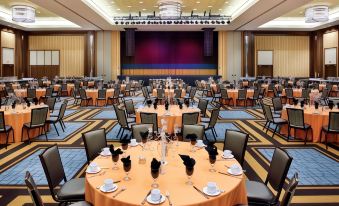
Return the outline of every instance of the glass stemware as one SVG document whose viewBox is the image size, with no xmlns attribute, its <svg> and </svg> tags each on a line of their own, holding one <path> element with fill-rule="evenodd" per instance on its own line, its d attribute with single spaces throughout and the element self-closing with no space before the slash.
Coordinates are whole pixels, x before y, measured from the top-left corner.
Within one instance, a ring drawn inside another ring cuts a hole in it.
<svg viewBox="0 0 339 206">
<path fill-rule="evenodd" d="M 131 164 L 125 165 L 125 163 L 123 167 L 126 174 L 126 176 L 124 178 L 125 181 L 128 181 L 132 179 L 128 176 L 129 174 L 130 169 L 131 171 Z"/>
<path fill-rule="evenodd" d="M 151 188 L 158 188 L 159 186 L 160 185 L 156 182 L 158 177 L 159 177 L 159 172 L 160 174 L 159 169 L 153 169 L 155 170 L 151 169 L 151 173 L 153 180 L 153 182 L 151 186 L 153 187 Z"/>
<path fill-rule="evenodd" d="M 185 183 L 188 185 L 193 185 L 193 183 L 191 179 L 192 176 L 194 171 L 194 166 L 193 168 L 187 167 L 186 168 L 186 174 L 188 178 L 187 182 Z"/>
<path fill-rule="evenodd" d="M 126 157 L 126 151 L 128 148 L 128 143 L 123 143 L 121 144 L 123 151 L 123 156 Z"/>
<path fill-rule="evenodd" d="M 115 155 L 112 155 L 112 159 L 114 164 L 113 169 L 114 170 L 118 170 L 119 169 L 117 165 L 117 163 L 119 159 L 119 154 Z"/>
<path fill-rule="evenodd" d="M 179 137 L 176 135 L 178 134 L 180 130 L 177 124 L 175 124 L 174 127 L 174 140 L 176 141 L 176 145 L 178 148 L 179 144 Z"/>
<path fill-rule="evenodd" d="M 191 139 L 190 143 L 191 143 L 190 147 L 191 145 L 191 152 L 195 152 L 195 147 L 197 140 L 195 139 Z"/>
<path fill-rule="evenodd" d="M 214 167 L 216 160 L 216 156 L 212 155 L 209 155 L 209 161 L 211 165 L 211 168 L 208 170 L 211 172 L 216 172 L 216 169 L 215 171 Z"/>
</svg>

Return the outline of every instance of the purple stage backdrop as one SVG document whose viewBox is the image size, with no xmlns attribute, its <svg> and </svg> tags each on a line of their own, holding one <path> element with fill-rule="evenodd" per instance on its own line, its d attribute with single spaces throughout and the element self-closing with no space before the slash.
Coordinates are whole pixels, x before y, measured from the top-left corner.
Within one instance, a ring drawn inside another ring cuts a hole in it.
<svg viewBox="0 0 339 206">
<path fill-rule="evenodd" d="M 192 69 L 199 70 L 198 75 L 212 75 L 217 73 L 218 57 L 218 42 L 217 32 L 214 32 L 213 51 L 213 56 L 209 57 L 204 56 L 204 31 L 194 32 L 141 32 L 135 31 L 135 55 L 131 57 L 126 56 L 125 33 L 121 32 L 121 66 L 123 75 L 143 75 L 140 69 L 151 72 L 154 75 L 166 75 L 166 73 L 153 71 L 154 70 L 165 70 L 170 71 L 169 74 L 174 74 L 170 70 L 177 70 L 176 74 L 187 75 L 192 75 Z"/>
</svg>

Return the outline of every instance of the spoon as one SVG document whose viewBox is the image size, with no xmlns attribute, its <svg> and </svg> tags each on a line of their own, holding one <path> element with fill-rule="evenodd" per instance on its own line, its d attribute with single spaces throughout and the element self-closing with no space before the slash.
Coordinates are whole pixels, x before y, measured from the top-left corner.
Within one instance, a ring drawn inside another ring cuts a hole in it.
<svg viewBox="0 0 339 206">
<path fill-rule="evenodd" d="M 125 186 L 122 186 L 121 190 L 119 191 L 114 195 L 113 194 L 113 198 L 117 197 L 119 194 L 127 189 Z"/>
<path fill-rule="evenodd" d="M 172 203 L 170 199 L 170 195 L 169 191 L 166 191 L 166 196 L 169 202 L 169 205 L 172 206 Z"/>
</svg>

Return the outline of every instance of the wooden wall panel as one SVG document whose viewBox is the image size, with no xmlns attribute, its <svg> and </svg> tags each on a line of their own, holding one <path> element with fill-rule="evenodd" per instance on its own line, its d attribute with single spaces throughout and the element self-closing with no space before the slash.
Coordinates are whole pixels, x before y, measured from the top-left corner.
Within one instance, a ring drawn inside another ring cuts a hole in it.
<svg viewBox="0 0 339 206">
<path fill-rule="evenodd" d="M 309 60 L 310 56 L 310 43 L 309 36 L 271 36 L 265 35 L 259 36 L 255 36 L 255 57 L 257 56 L 257 50 L 273 50 L 273 76 L 282 76 L 289 77 L 287 76 L 298 77 L 308 77 L 310 64 Z M 255 58 L 255 67 L 257 59 Z"/>
<path fill-rule="evenodd" d="M 111 79 L 117 79 L 117 77 L 121 74 L 120 67 L 121 62 L 120 55 L 121 52 L 120 47 L 120 31 L 112 31 L 111 36 L 112 40 L 111 38 Z"/>
<path fill-rule="evenodd" d="M 52 36 L 54 35 L 43 36 L 35 35 L 33 36 L 29 36 L 29 50 L 60 50 L 60 76 L 84 76 L 85 50 L 85 35 L 60 35 Z"/>
<path fill-rule="evenodd" d="M 1 31 L 1 41 L 0 54 L 1 52 L 0 59 L 1 64 L 0 75 L 3 76 L 12 76 L 16 75 L 16 68 L 15 63 L 13 64 L 15 65 L 3 65 L 2 62 L 2 47 L 13 48 L 14 48 L 14 52 L 16 52 L 15 49 L 15 34 L 11 32 L 3 31 Z M 15 61 L 16 57 L 14 56 L 14 63 Z"/>
<path fill-rule="evenodd" d="M 1 31 L 1 47 L 14 48 L 15 48 L 15 34 L 10 32 Z"/>
<path fill-rule="evenodd" d="M 324 34 L 323 35 L 323 46 L 324 50 L 327 48 L 337 48 L 337 61 L 338 59 L 338 31 L 336 30 L 332 30 L 334 31 L 330 31 Z M 338 61 L 336 65 L 323 65 L 323 70 L 324 68 L 323 74 L 324 72 L 325 77 L 329 77 L 338 76 Z M 324 59 L 325 59 L 324 55 L 323 58 Z M 325 53 L 324 51 L 323 54 Z"/>
</svg>

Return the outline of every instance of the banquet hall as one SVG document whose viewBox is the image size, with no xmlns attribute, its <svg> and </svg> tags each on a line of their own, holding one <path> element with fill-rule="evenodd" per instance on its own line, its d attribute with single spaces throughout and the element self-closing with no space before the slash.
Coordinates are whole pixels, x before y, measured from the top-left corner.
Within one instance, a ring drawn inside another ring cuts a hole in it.
<svg viewBox="0 0 339 206">
<path fill-rule="evenodd" d="M 339 0 L 0 0 L 0 205 L 17 206 L 21 205 L 120 206 L 150 205 L 169 206 L 245 206 L 249 205 L 292 206 L 326 206 L 339 205 L 339 72 L 338 64 Z"/>
</svg>

